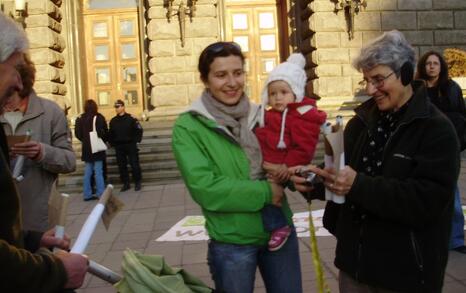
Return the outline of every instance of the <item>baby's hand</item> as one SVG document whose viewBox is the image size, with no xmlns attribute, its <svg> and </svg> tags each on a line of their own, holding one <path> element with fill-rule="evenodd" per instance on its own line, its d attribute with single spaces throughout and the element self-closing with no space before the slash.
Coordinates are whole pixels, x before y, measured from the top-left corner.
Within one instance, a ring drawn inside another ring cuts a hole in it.
<svg viewBox="0 0 466 293">
<path fill-rule="evenodd" d="M 292 174 L 293 173 L 290 173 L 287 166 L 283 164 L 284 165 L 280 165 L 280 166 L 276 171 L 276 172 L 275 176 L 280 183 L 284 183 L 289 180 Z"/>
</svg>

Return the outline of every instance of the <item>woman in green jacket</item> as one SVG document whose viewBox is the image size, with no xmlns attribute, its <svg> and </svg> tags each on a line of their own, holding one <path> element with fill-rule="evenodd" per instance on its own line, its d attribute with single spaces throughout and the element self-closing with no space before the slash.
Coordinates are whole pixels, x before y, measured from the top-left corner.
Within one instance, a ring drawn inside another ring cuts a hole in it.
<svg viewBox="0 0 466 293">
<path fill-rule="evenodd" d="M 302 292 L 298 243 L 295 230 L 283 248 L 275 252 L 268 251 L 267 242 L 270 236 L 264 229 L 260 211 L 267 203 L 282 207 L 290 225 L 292 214 L 280 185 L 260 179 L 264 177 L 261 165 L 262 161 L 259 144 L 252 131 L 257 121 L 258 107 L 250 103 L 244 92 L 245 79 L 244 66 L 244 57 L 238 45 L 230 42 L 217 42 L 206 47 L 200 55 L 198 69 L 205 88 L 200 98 L 193 103 L 188 110 L 177 119 L 173 131 L 173 147 L 177 163 L 191 196 L 201 207 L 206 220 L 206 226 L 210 239 L 208 249 L 208 262 L 213 281 L 217 290 L 230 293 L 244 293 L 253 292 L 256 268 L 259 268 L 268 292 Z"/>
</svg>

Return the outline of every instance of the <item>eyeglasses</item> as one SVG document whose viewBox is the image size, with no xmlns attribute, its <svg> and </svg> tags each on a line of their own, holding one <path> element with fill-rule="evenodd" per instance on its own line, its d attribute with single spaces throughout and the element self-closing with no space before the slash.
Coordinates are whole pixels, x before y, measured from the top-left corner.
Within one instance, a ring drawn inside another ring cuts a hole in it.
<svg viewBox="0 0 466 293">
<path fill-rule="evenodd" d="M 379 88 L 383 86 L 384 85 L 384 81 L 397 72 L 398 71 L 392 71 L 391 73 L 386 76 L 383 76 L 378 78 L 366 80 L 367 79 L 361 80 L 358 84 L 362 87 L 367 89 L 368 83 L 372 84 L 375 88 Z"/>
<path fill-rule="evenodd" d="M 123 107 L 122 105 L 115 105 L 114 108 L 118 108 Z"/>
<path fill-rule="evenodd" d="M 241 48 L 237 43 L 233 42 L 216 42 L 218 43 L 214 43 L 206 47 L 205 51 L 207 52 L 214 53 L 218 53 L 228 48 L 231 49 L 241 52 Z"/>
</svg>

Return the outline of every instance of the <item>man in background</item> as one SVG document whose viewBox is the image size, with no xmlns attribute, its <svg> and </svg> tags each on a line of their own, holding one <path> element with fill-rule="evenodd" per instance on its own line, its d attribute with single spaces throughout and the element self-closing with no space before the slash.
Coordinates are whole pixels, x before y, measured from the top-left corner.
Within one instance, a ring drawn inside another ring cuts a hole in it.
<svg viewBox="0 0 466 293">
<path fill-rule="evenodd" d="M 141 171 L 137 143 L 141 141 L 143 132 L 142 126 L 137 119 L 133 117 L 125 111 L 125 103 L 119 99 L 114 104 L 116 116 L 111 119 L 109 129 L 109 142 L 115 149 L 118 166 L 119 169 L 120 179 L 123 185 L 120 191 L 123 192 L 130 189 L 129 177 L 127 165 L 129 160 L 131 167 L 133 180 L 135 185 L 134 190 L 137 191 L 141 190 Z"/>
</svg>

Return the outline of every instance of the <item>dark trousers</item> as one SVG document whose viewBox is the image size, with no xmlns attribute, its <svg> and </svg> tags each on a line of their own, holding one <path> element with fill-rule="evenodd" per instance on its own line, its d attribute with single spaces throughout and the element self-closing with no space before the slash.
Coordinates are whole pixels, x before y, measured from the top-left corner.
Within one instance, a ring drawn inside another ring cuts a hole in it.
<svg viewBox="0 0 466 293">
<path fill-rule="evenodd" d="M 282 211 L 279 207 L 272 205 L 266 205 L 261 211 L 263 223 L 265 230 L 269 232 L 288 225 L 288 223 Z"/>
<path fill-rule="evenodd" d="M 136 183 L 141 181 L 141 171 L 139 161 L 138 149 L 136 143 L 130 143 L 126 144 L 115 145 L 116 156 L 121 182 L 124 184 L 129 183 L 129 177 L 127 165 L 128 161 L 131 166 L 132 174 L 133 181 Z"/>
</svg>

